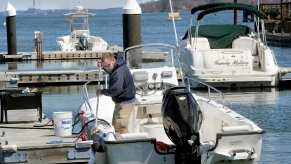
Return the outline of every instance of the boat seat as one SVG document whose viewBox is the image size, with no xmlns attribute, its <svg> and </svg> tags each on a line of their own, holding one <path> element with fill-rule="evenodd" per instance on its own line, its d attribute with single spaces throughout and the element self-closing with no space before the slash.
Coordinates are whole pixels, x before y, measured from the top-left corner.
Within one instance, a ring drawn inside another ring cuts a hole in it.
<svg viewBox="0 0 291 164">
<path fill-rule="evenodd" d="M 61 41 L 57 41 L 57 42 L 59 45 L 62 51 L 76 51 L 76 48 L 73 47 L 68 44 L 65 44 L 63 40 L 59 40 Z"/>
<path fill-rule="evenodd" d="M 250 50 L 252 55 L 257 55 L 257 40 L 253 38 L 242 36 L 244 37 L 239 37 L 233 40 L 232 44 L 232 48 L 235 49 L 248 49 Z"/>
<path fill-rule="evenodd" d="M 208 39 L 203 37 L 199 37 L 198 36 L 197 41 L 196 49 L 202 50 L 206 50 L 211 49 L 210 46 Z M 193 38 L 191 38 L 192 43 L 191 47 L 195 48 L 194 47 L 194 43 L 195 39 Z"/>
<path fill-rule="evenodd" d="M 146 85 L 148 81 L 149 77 L 148 79 L 148 72 L 146 71 L 135 71 L 137 72 L 133 72 L 132 77 L 133 75 L 133 79 L 136 85 L 138 86 L 142 85 Z"/>
<path fill-rule="evenodd" d="M 63 44 L 62 49 L 64 51 L 76 51 L 76 48 L 73 48 L 67 45 Z"/>
<path fill-rule="evenodd" d="M 140 83 L 144 83 L 148 81 L 148 72 L 146 71 L 137 71 L 133 73 L 133 78 L 135 82 Z"/>
</svg>

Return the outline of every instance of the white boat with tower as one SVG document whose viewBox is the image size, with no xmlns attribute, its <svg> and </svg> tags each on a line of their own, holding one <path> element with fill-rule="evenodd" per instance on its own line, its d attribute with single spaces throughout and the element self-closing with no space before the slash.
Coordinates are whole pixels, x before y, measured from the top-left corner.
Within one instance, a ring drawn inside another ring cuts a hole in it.
<svg viewBox="0 0 291 164">
<path fill-rule="evenodd" d="M 89 23 L 89 16 L 94 16 L 95 14 L 87 12 L 87 11 L 83 9 L 83 6 L 78 5 L 80 6 L 75 6 L 74 11 L 63 15 L 69 16 L 69 19 L 67 19 L 70 23 L 70 34 L 68 35 L 62 36 L 57 38 L 57 42 L 59 46 L 61 51 L 98 51 L 107 50 L 108 48 L 108 44 L 103 38 L 96 36 L 94 36 L 90 34 Z"/>
<path fill-rule="evenodd" d="M 205 163 L 210 164 L 227 162 L 232 163 L 244 163 L 253 164 L 257 163 L 260 159 L 264 130 L 260 128 L 257 124 L 237 113 L 224 105 L 224 100 L 223 93 L 209 85 L 186 77 L 182 79 L 185 82 L 179 85 L 177 74 L 179 67 L 178 57 L 176 53 L 175 47 L 163 44 L 147 44 L 145 45 L 139 45 L 127 48 L 123 56 L 126 60 L 133 77 L 137 91 L 136 98 L 137 98 L 136 109 L 132 112 L 129 127 L 129 133 L 125 134 L 116 134 L 111 124 L 112 117 L 114 109 L 114 103 L 110 97 L 104 96 L 88 98 L 88 92 L 84 92 L 85 103 L 83 104 L 78 113 L 83 113 L 82 119 L 83 124 L 81 128 L 89 140 L 93 140 L 93 145 L 95 152 L 95 161 L 102 164 L 123 162 L 128 163 L 134 162 L 143 163 L 194 163 Z M 208 88 L 208 97 L 203 97 L 190 91 L 190 85 L 192 80 L 204 85 Z M 212 100 L 212 94 L 217 94 L 212 91 L 218 92 L 218 102 Z M 151 58 L 151 56 L 161 56 L 158 58 Z M 86 85 L 84 85 L 84 91 L 86 91 Z M 97 124 L 94 123 L 98 119 Z"/>
<path fill-rule="evenodd" d="M 83 123 L 82 128 L 88 139 L 93 141 L 93 146 L 95 149 L 95 161 L 102 164 L 113 163 L 203 163 L 211 164 L 228 162 L 229 163 L 246 163 L 253 164 L 258 163 L 260 159 L 264 130 L 260 128 L 257 124 L 225 106 L 223 93 L 208 84 L 186 76 L 182 73 L 179 58 L 180 50 L 173 46 L 164 44 L 146 44 L 142 45 L 136 45 L 125 48 L 123 56 L 132 74 L 137 91 L 136 96 L 137 100 L 136 105 L 136 109 L 132 112 L 129 124 L 128 134 L 116 134 L 111 124 L 112 116 L 114 108 L 114 103 L 110 97 L 103 96 L 90 98 L 88 96 L 88 91 L 84 93 L 85 101 L 78 113 L 83 113 Z M 190 91 L 190 86 L 194 81 L 208 88 L 208 96 L 204 97 Z M 212 101 L 212 91 L 218 92 L 218 101 Z M 86 91 L 86 85 L 84 85 L 84 91 Z"/>
</svg>

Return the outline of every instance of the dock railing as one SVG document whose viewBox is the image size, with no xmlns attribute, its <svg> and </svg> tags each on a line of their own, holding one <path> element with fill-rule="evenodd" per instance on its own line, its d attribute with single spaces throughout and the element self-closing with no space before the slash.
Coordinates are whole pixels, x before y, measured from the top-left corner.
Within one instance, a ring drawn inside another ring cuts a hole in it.
<svg viewBox="0 0 291 164">
<path fill-rule="evenodd" d="M 191 93 L 191 84 L 193 84 L 193 82 L 198 83 L 198 85 L 201 84 L 207 88 L 208 96 L 208 101 L 211 101 L 211 90 L 214 90 L 215 91 L 220 95 L 221 99 L 221 100 L 223 107 L 223 109 L 225 105 L 223 104 L 225 103 L 224 96 L 223 92 L 212 86 L 206 83 L 193 78 L 185 77 L 184 78 L 185 83 L 186 81 L 187 86 L 186 86 Z"/>
</svg>

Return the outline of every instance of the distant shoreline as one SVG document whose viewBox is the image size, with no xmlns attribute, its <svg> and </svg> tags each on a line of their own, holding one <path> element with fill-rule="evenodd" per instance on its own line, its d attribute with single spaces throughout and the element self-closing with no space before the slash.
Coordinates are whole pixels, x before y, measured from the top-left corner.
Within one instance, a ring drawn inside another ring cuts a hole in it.
<svg viewBox="0 0 291 164">
<path fill-rule="evenodd" d="M 17 10 L 17 15 L 61 15 L 65 13 L 67 13 L 71 11 L 70 9 L 44 9 L 46 10 L 36 9 L 31 8 L 27 10 Z M 116 12 L 121 13 L 122 12 L 122 8 L 109 8 L 107 9 L 85 9 L 89 11 L 87 12 L 96 13 L 112 12 Z M 1 10 L 0 15 L 6 16 L 6 11 L 2 11 Z"/>
</svg>

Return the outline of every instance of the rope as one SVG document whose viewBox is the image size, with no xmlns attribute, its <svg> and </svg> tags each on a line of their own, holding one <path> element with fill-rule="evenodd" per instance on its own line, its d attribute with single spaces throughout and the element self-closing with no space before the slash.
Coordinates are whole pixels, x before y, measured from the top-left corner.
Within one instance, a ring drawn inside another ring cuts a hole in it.
<svg viewBox="0 0 291 164">
<path fill-rule="evenodd" d="M 172 20 L 174 31 L 176 43 L 177 48 L 179 46 L 178 41 L 178 39 L 176 29 L 174 18 L 174 16 L 172 6 L 171 0 L 169 0 L 170 7 L 172 18 Z"/>
</svg>

